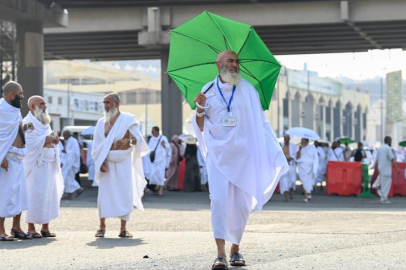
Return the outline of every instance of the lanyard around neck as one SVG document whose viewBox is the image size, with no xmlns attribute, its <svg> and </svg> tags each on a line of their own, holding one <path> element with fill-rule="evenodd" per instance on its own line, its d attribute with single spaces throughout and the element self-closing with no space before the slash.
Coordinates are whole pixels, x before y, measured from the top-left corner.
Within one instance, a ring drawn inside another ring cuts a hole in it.
<svg viewBox="0 0 406 270">
<path fill-rule="evenodd" d="M 236 89 L 236 85 L 233 85 L 232 95 L 231 96 L 228 103 L 227 102 L 219 86 L 219 77 L 217 77 L 217 87 L 227 107 L 227 111 L 230 112 L 231 104 L 233 99 L 234 93 Z"/>
</svg>

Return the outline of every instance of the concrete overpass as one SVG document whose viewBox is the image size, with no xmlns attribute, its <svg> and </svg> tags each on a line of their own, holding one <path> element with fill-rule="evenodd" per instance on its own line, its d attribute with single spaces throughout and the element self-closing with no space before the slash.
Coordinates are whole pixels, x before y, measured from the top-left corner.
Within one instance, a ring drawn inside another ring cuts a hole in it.
<svg viewBox="0 0 406 270">
<path fill-rule="evenodd" d="M 8 11 L 0 13 L 0 19 L 15 21 L 19 32 L 18 25 L 27 25 L 27 11 L 22 8 L 23 4 L 12 6 L 12 2 L 27 2 L 36 5 L 38 10 L 43 10 L 42 17 L 28 19 L 39 27 L 44 26 L 43 58 L 47 60 L 64 59 L 89 59 L 97 61 L 112 60 L 160 59 L 165 72 L 168 53 L 169 30 L 182 24 L 205 10 L 236 20 L 253 25 L 260 36 L 275 55 L 287 54 L 350 52 L 366 51 L 370 49 L 406 48 L 406 0 L 356 0 L 342 1 L 332 0 L 328 1 L 306 0 L 191 0 L 122 0 L 118 1 L 98 0 L 35 0 L 20 1 L 0 0 L 0 8 L 6 7 Z M 167 75 L 162 73 L 163 130 L 168 135 L 180 132 L 182 123 L 175 123 L 174 119 L 181 119 L 180 93 Z M 24 75 L 19 71 L 19 82 L 27 77 L 37 76 L 38 82 L 38 75 Z M 42 87 L 36 82 L 37 88 L 31 93 L 42 93 Z M 18 55 L 23 55 L 21 49 Z"/>
</svg>

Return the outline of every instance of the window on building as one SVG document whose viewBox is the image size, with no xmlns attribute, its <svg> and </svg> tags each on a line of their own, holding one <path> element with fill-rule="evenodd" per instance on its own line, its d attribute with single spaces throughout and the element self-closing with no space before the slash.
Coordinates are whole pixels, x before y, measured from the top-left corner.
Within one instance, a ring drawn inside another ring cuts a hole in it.
<svg viewBox="0 0 406 270">
<path fill-rule="evenodd" d="M 58 97 L 58 105 L 62 105 L 63 104 L 63 100 L 62 97 Z"/>
<path fill-rule="evenodd" d="M 47 101 L 48 99 L 47 103 L 49 104 L 52 104 L 53 102 L 53 97 L 52 96 L 48 96 Z"/>
</svg>

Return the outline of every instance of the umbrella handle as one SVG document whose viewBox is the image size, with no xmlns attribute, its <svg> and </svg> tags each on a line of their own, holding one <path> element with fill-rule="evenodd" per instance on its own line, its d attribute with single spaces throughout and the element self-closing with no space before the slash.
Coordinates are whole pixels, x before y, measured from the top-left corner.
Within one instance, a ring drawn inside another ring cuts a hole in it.
<svg viewBox="0 0 406 270">
<path fill-rule="evenodd" d="M 197 102 L 195 103 L 198 108 L 203 109 L 207 109 L 211 106 L 203 106 L 201 105 Z"/>
</svg>

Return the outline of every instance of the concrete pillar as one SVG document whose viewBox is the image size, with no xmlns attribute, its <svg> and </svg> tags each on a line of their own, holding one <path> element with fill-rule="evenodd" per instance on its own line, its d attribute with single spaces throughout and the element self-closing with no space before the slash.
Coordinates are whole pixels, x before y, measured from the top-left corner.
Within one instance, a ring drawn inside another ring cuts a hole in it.
<svg viewBox="0 0 406 270">
<path fill-rule="evenodd" d="M 352 107 L 351 115 L 352 119 L 350 120 L 352 120 L 351 125 L 351 138 L 354 138 L 355 140 L 355 129 L 356 127 L 354 123 L 355 123 L 355 114 L 354 107 Z"/>
<path fill-rule="evenodd" d="M 301 96 L 300 95 L 298 103 L 297 106 L 298 104 L 299 116 L 299 127 L 303 127 L 304 119 L 304 117 L 302 117 L 302 113 L 303 109 L 304 98 Z"/>
<path fill-rule="evenodd" d="M 332 103 L 329 104 L 330 114 L 330 138 L 328 138 L 331 143 L 334 142 L 335 139 L 334 134 L 334 107 Z"/>
<path fill-rule="evenodd" d="M 360 134 L 360 141 L 362 142 L 364 141 L 363 137 L 364 139 L 363 126 L 363 110 L 360 106 L 359 115 L 359 124 L 360 132 L 359 130 Z"/>
<path fill-rule="evenodd" d="M 318 107 L 315 100 L 314 99 L 312 106 L 313 117 L 312 121 L 313 119 L 312 124 L 312 130 L 316 130 L 315 131 L 317 130 L 316 126 L 317 128 L 317 121 L 315 116 L 316 116 L 317 111 Z"/>
<path fill-rule="evenodd" d="M 44 57 L 43 24 L 41 21 L 18 21 L 16 25 L 17 31 L 17 80 L 22 86 L 25 98 L 21 110 L 23 117 L 29 112 L 28 107 L 26 102 L 28 98 L 34 95 L 38 95 L 43 96 L 43 61 Z"/>
<path fill-rule="evenodd" d="M 182 101 L 183 97 L 180 91 L 169 75 L 165 73 L 168 63 L 169 49 L 161 49 L 161 76 L 162 88 L 161 92 L 162 114 L 162 133 L 170 139 L 173 135 L 177 135 L 182 134 L 182 129 L 183 125 L 182 120 Z"/>
<path fill-rule="evenodd" d="M 288 96 L 288 129 L 291 129 L 292 127 L 292 116 L 293 110 L 292 112 L 292 107 L 294 100 L 294 96 L 290 94 Z"/>
</svg>

